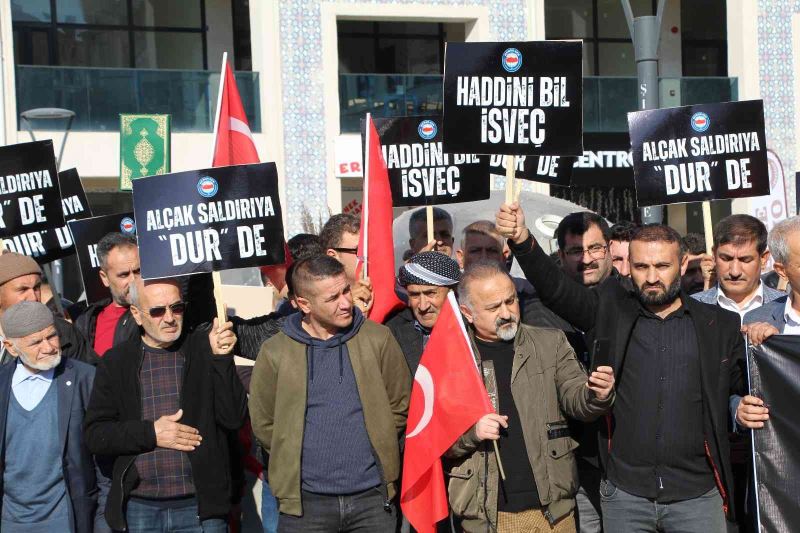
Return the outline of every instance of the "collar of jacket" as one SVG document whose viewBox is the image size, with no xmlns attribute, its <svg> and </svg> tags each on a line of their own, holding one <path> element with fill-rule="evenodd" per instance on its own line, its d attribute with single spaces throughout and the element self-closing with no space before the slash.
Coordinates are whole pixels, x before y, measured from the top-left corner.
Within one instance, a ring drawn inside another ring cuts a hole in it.
<svg viewBox="0 0 800 533">
<path fill-rule="evenodd" d="M 532 332 L 528 329 L 529 327 L 519 322 L 517 332 L 513 342 L 514 350 L 512 369 L 511 383 L 513 384 L 518 373 L 522 366 L 528 362 L 532 355 L 536 353 L 535 344 L 531 336 Z M 470 344 L 474 354 L 476 363 L 480 368 L 482 362 L 479 350 L 477 346 L 474 328 L 470 323 L 467 329 L 470 339 Z M 538 359 L 535 359 L 536 363 L 538 366 Z"/>
</svg>

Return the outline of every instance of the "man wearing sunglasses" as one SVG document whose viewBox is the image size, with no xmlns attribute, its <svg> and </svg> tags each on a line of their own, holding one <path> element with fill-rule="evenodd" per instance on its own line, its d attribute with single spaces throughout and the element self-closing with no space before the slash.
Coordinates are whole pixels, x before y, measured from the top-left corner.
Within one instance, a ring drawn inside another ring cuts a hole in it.
<svg viewBox="0 0 800 533">
<path fill-rule="evenodd" d="M 371 281 L 367 278 L 361 279 L 356 279 L 356 272 L 358 261 L 357 253 L 360 236 L 360 220 L 357 216 L 347 213 L 332 215 L 320 231 L 320 243 L 325 254 L 334 258 L 344 266 L 344 272 L 351 289 L 352 303 L 367 316 L 373 305 Z"/>
<path fill-rule="evenodd" d="M 144 281 L 138 278 L 129 288 L 132 316 L 141 329 L 141 336 L 113 347 L 104 357 L 97 373 L 85 423 L 85 438 L 90 451 L 113 459 L 113 482 L 106 506 L 106 519 L 113 529 L 133 532 L 164 531 L 219 533 L 227 531 L 226 517 L 230 509 L 230 471 L 227 432 L 237 431 L 243 425 L 247 411 L 247 396 L 234 367 L 232 351 L 236 341 L 231 322 L 219 324 L 216 317 L 211 328 L 184 331 L 184 314 L 186 310 L 178 282 L 172 279 Z"/>
</svg>

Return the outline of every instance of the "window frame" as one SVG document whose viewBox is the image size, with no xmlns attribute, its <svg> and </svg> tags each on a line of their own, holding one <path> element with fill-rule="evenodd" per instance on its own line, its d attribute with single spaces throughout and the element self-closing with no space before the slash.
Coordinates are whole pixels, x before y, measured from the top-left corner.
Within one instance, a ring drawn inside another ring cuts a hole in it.
<svg viewBox="0 0 800 533">
<path fill-rule="evenodd" d="M 208 52 L 207 35 L 208 31 L 205 0 L 196 0 L 200 8 L 200 27 L 146 26 L 134 24 L 133 19 L 133 0 L 124 0 L 127 12 L 127 24 L 98 24 L 58 22 L 57 0 L 50 0 L 50 21 L 12 21 L 12 32 L 19 35 L 21 42 L 30 42 L 30 35 L 35 31 L 46 31 L 48 36 L 49 66 L 61 66 L 58 47 L 58 29 L 109 31 L 127 31 L 128 45 L 128 65 L 114 68 L 141 68 L 136 66 L 135 36 L 137 32 L 164 32 L 200 34 L 202 45 L 202 70 L 208 70 Z M 31 50 L 22 49 L 18 51 L 21 65 L 30 64 Z M 82 65 L 87 68 L 93 65 Z"/>
</svg>

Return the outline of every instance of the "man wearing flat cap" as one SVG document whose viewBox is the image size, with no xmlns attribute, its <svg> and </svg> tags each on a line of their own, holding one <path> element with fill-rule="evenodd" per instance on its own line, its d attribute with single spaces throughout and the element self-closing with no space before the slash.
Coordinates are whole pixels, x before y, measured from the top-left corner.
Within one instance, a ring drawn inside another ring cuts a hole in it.
<svg viewBox="0 0 800 533">
<path fill-rule="evenodd" d="M 0 317 L 10 308 L 21 301 L 41 302 L 42 270 L 33 258 L 13 252 L 7 252 L 0 255 Z M 61 353 L 65 358 L 76 359 L 94 366 L 98 359 L 83 335 L 70 323 L 60 317 L 56 317 L 53 323 L 61 343 L 60 349 Z M 0 349 L 0 364 L 6 364 L 13 361 L 13 357 L 6 353 L 5 344 Z M 0 330 L 0 341 L 6 335 Z"/>
<path fill-rule="evenodd" d="M 401 347 L 413 377 L 432 329 L 451 289 L 455 288 L 461 278 L 461 272 L 458 263 L 453 259 L 439 252 L 427 251 L 412 256 L 406 264 L 401 267 L 399 275 L 399 284 L 405 288 L 408 295 L 408 307 L 400 311 L 386 323 Z"/>
<path fill-rule="evenodd" d="M 52 533 L 56 532 L 87 533 L 109 531 L 100 505 L 108 491 L 107 480 L 96 475 L 95 463 L 83 440 L 82 424 L 93 384 L 95 368 L 74 359 L 62 358 L 61 343 L 52 312 L 41 302 L 23 301 L 4 310 L 0 322 L 4 333 L 3 346 L 13 362 L 0 367 L 0 471 L 2 478 L 0 485 L 0 529 L 4 533 Z"/>
</svg>

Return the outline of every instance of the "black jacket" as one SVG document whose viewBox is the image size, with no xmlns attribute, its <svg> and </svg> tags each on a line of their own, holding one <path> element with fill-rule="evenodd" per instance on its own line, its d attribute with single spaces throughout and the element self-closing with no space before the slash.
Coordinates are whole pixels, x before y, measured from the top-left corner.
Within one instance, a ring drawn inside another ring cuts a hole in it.
<svg viewBox="0 0 800 533">
<path fill-rule="evenodd" d="M 733 507 L 728 505 L 733 487 L 728 438 L 728 406 L 730 394 L 745 394 L 744 367 L 744 344 L 738 315 L 716 306 L 701 303 L 685 294 L 680 296 L 688 309 L 695 326 L 699 348 L 704 428 L 706 449 L 728 518 L 733 520 Z M 534 286 L 545 305 L 584 332 L 590 344 L 598 335 L 609 339 L 614 369 L 618 380 L 624 379 L 624 360 L 628 343 L 638 315 L 639 305 L 636 295 L 613 276 L 592 289 L 586 288 L 563 273 L 530 237 L 520 245 L 509 244 L 525 275 Z M 599 447 L 601 464 L 605 464 L 612 444 L 614 423 L 613 413 L 607 416 L 607 424 L 599 431 Z"/>
<path fill-rule="evenodd" d="M 239 430 L 247 415 L 247 396 L 234 367 L 233 356 L 212 355 L 208 340 L 208 329 L 199 329 L 184 336 L 182 350 L 186 357 L 181 395 L 182 423 L 197 428 L 204 441 L 195 451 L 189 453 L 200 519 L 224 516 L 230 511 L 231 477 L 227 432 Z M 107 352 L 98 366 L 84 427 L 86 444 L 92 453 L 109 457 L 113 462 L 112 486 L 108 498 L 105 515 L 109 525 L 116 530 L 126 530 L 125 503 L 139 479 L 134 462 L 139 454 L 150 452 L 156 448 L 156 437 L 153 421 L 142 420 L 140 382 L 137 378 L 143 359 L 142 339 L 138 338 L 114 347 Z"/>
<path fill-rule="evenodd" d="M 95 342 L 97 317 L 103 309 L 111 303 L 111 299 L 108 298 L 92 304 L 75 320 L 74 325 L 88 341 L 90 347 L 93 347 Z M 129 308 L 120 318 L 115 329 L 112 346 L 116 346 L 134 338 L 139 337 L 140 332 L 137 324 L 133 318 Z"/>
<path fill-rule="evenodd" d="M 423 335 L 414 325 L 415 320 L 412 310 L 407 307 L 399 311 L 385 324 L 389 329 L 401 348 L 410 370 L 412 378 L 415 374 L 423 352 Z"/>
<path fill-rule="evenodd" d="M 85 445 L 82 427 L 95 373 L 95 368 L 64 357 L 55 370 L 52 386 L 57 388 L 58 426 L 51 429 L 59 434 L 60 457 L 43 457 L 31 450 L 29 461 L 47 460 L 56 468 L 61 468 L 70 503 L 73 529 L 74 533 L 99 533 L 109 531 L 103 516 L 103 510 L 98 508 L 98 503 L 103 504 L 109 488 L 108 479 L 97 473 L 93 457 Z M 0 505 L 3 498 L 4 489 L 2 480 L 6 462 L 6 445 L 5 438 L 8 406 L 12 392 L 11 381 L 17 366 L 12 364 L 0 367 Z"/>
</svg>

